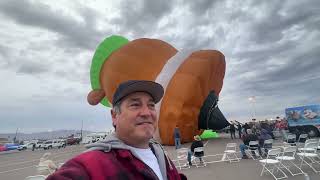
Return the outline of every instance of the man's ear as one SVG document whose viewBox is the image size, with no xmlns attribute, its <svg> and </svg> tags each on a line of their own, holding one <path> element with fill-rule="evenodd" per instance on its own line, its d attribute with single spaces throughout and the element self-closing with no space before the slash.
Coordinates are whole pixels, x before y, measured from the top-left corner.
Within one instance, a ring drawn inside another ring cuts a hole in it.
<svg viewBox="0 0 320 180">
<path fill-rule="evenodd" d="M 111 110 L 110 113 L 111 111 L 112 122 L 113 126 L 116 126 L 117 122 L 117 117 L 116 119 L 117 114 L 112 108 Z"/>
</svg>

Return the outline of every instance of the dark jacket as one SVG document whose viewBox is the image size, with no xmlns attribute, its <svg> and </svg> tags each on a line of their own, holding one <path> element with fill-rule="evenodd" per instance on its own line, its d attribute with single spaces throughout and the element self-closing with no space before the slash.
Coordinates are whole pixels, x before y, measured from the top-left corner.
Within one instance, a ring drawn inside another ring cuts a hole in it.
<svg viewBox="0 0 320 180">
<path fill-rule="evenodd" d="M 234 124 L 230 124 L 230 131 L 235 132 L 235 125 Z"/>
<path fill-rule="evenodd" d="M 258 139 L 258 137 L 256 135 L 252 134 L 246 134 L 248 135 L 244 135 L 242 139 L 244 143 L 244 144 L 248 146 L 250 141 L 257 141 Z"/>
<path fill-rule="evenodd" d="M 237 127 L 238 131 L 240 131 L 241 133 L 242 128 L 241 124 L 238 124 Z"/>
<path fill-rule="evenodd" d="M 47 178 L 49 180 L 107 180 L 118 180 L 122 179 L 129 180 L 141 180 L 145 179 L 152 180 L 157 180 L 158 178 L 151 168 L 138 158 L 138 156 L 133 152 L 129 150 L 131 149 L 121 141 L 114 136 L 116 135 L 112 135 L 106 139 L 108 140 L 89 145 L 89 150 L 73 158 L 67 162 L 58 170 Z M 179 174 L 171 161 L 164 153 L 161 145 L 155 142 L 150 142 L 150 146 L 155 155 L 158 160 L 159 166 L 164 180 L 183 179 L 187 179 L 183 174 Z"/>
<path fill-rule="evenodd" d="M 242 127 L 246 130 L 251 128 L 250 127 L 246 122 L 245 125 Z"/>
<path fill-rule="evenodd" d="M 202 141 L 196 141 L 198 140 L 194 141 L 191 145 L 191 149 L 190 147 L 192 153 L 194 153 L 194 149 L 198 147 L 203 147 L 204 146 Z M 204 152 L 197 152 L 196 151 L 195 156 L 203 156 L 204 154 Z"/>
<path fill-rule="evenodd" d="M 268 132 L 267 130 L 263 129 L 262 128 L 261 133 L 259 137 L 259 142 L 260 146 L 263 146 L 265 140 L 272 139 L 272 138 Z"/>
<path fill-rule="evenodd" d="M 181 138 L 180 133 L 179 127 L 178 129 L 177 126 L 174 130 L 174 138 Z"/>
</svg>

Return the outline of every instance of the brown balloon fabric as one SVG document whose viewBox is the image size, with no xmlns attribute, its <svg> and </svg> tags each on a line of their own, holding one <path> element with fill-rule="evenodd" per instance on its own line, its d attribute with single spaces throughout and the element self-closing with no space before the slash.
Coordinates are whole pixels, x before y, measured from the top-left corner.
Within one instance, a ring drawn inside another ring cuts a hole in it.
<svg viewBox="0 0 320 180">
<path fill-rule="evenodd" d="M 201 50 L 192 53 L 182 65 L 178 69 L 170 81 L 165 91 L 161 106 L 158 126 L 160 135 L 161 142 L 166 145 L 173 145 L 174 141 L 173 132 L 176 125 L 180 128 L 182 142 L 189 142 L 193 141 L 193 137 L 199 133 L 198 128 L 198 117 L 200 109 L 205 99 L 212 89 L 219 95 L 223 84 L 223 80 L 225 72 L 225 64 L 224 55 L 218 51 L 210 50 Z M 100 79 L 101 89 L 103 89 L 107 98 L 112 102 L 112 97 L 115 90 L 120 83 L 127 80 L 155 80 L 168 60 L 177 53 L 177 50 L 169 44 L 160 40 L 143 38 L 132 41 L 112 53 L 102 67 L 100 74 Z M 92 97 L 96 93 L 97 99 L 101 98 L 102 92 L 93 92 Z M 91 103 L 95 104 L 98 101 L 93 97 Z"/>
<path fill-rule="evenodd" d="M 128 80 L 150 80 L 154 81 L 157 76 L 166 62 L 168 61 L 170 57 L 176 54 L 177 50 L 166 42 L 159 40 L 142 38 L 144 39 L 138 39 L 130 42 L 121 48 L 112 53 L 108 60 L 104 64 L 101 71 L 100 76 L 100 81 L 101 87 L 105 90 L 107 98 L 112 102 L 112 97 L 118 85 L 122 82 Z"/>
<path fill-rule="evenodd" d="M 213 90 L 219 94 L 222 87 L 225 70 L 225 62 L 223 54 L 218 51 L 208 50 L 204 51 L 198 51 L 193 53 L 180 67 L 171 80 L 166 90 L 161 106 L 159 122 L 159 130 L 162 144 L 173 145 L 174 143 L 174 129 L 176 125 L 179 127 L 181 134 L 181 142 L 189 142 L 193 141 L 193 136 L 199 134 L 198 127 L 198 116 L 201 107 L 210 90 Z"/>
</svg>

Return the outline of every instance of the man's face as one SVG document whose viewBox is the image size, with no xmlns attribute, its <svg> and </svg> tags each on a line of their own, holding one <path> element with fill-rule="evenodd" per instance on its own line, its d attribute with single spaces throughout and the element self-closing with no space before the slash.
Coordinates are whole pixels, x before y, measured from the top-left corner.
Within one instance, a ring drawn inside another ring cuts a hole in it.
<svg viewBox="0 0 320 180">
<path fill-rule="evenodd" d="M 148 141 L 152 138 L 157 127 L 157 116 L 155 108 L 155 104 L 152 97 L 148 93 L 142 92 L 137 92 L 129 95 L 122 100 L 120 107 L 121 111 L 120 113 L 116 113 L 112 110 L 112 118 L 113 122 L 116 127 L 116 132 L 119 138 L 130 145 L 136 147 L 141 147 L 146 145 L 148 148 Z"/>
</svg>

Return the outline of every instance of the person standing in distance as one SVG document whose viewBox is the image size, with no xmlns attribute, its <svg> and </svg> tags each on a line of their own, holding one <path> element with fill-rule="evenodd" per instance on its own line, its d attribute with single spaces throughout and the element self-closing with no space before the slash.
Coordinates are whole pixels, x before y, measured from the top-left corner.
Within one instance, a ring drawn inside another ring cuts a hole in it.
<svg viewBox="0 0 320 180">
<path fill-rule="evenodd" d="M 176 126 L 174 130 L 174 134 L 175 148 L 177 149 L 181 148 L 181 137 L 180 130 L 178 126 Z"/>
</svg>

